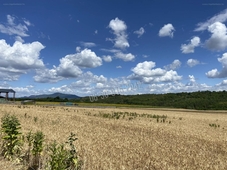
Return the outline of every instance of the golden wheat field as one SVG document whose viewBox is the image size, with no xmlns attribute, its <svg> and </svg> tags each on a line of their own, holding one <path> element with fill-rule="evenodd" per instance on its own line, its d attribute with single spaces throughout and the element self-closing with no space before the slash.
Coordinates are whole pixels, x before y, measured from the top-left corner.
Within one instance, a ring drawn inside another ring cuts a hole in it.
<svg viewBox="0 0 227 170">
<path fill-rule="evenodd" d="M 226 112 L 217 112 L 193 111 L 172 109 L 115 108 L 91 108 L 73 107 L 51 106 L 36 106 L 0 105 L 0 115 L 2 117 L 7 112 L 15 115 L 19 118 L 23 133 L 40 130 L 45 134 L 45 144 L 54 140 L 61 142 L 65 142 L 71 131 L 77 134 L 78 139 L 75 143 L 79 155 L 83 163 L 82 169 L 87 170 L 172 170 L 200 170 L 204 169 L 217 170 L 227 169 L 227 116 Z M 1 158 L 0 161 L 0 169 L 4 169 L 11 170 L 20 169 L 21 165 L 15 165 Z"/>
</svg>

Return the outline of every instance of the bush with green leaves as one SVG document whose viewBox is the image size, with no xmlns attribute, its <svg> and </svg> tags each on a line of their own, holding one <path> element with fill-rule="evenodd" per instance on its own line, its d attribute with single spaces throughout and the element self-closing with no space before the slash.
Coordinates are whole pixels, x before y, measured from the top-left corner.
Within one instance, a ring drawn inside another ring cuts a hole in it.
<svg viewBox="0 0 227 170">
<path fill-rule="evenodd" d="M 21 129 L 19 119 L 14 115 L 5 114 L 1 119 L 1 123 L 2 141 L 3 139 L 2 146 L 2 150 L 1 152 L 4 157 L 10 160 L 11 160 L 16 156 L 20 154 L 22 142 L 21 138 L 21 134 L 19 130 Z"/>
<path fill-rule="evenodd" d="M 34 133 L 33 138 L 33 144 L 32 153 L 34 157 L 33 158 L 32 166 L 34 170 L 35 169 L 39 167 L 40 167 L 41 153 L 42 152 L 44 147 L 43 145 L 44 139 L 44 135 L 42 131 L 36 131 L 38 132 Z"/>
<path fill-rule="evenodd" d="M 24 155 L 25 156 L 22 156 L 24 161 L 26 164 L 30 164 L 31 156 L 31 152 L 33 139 L 33 135 L 31 131 L 29 131 L 24 138 L 26 139 L 24 139 L 28 146 L 27 150 Z"/>
<path fill-rule="evenodd" d="M 75 147 L 76 146 L 72 143 L 78 139 L 79 138 L 74 137 L 77 135 L 71 132 L 70 136 L 69 137 L 67 142 L 66 142 L 69 146 L 70 147 L 68 161 L 68 165 L 70 169 L 81 169 L 82 163 L 82 162 L 81 159 L 80 161 Z"/>
<path fill-rule="evenodd" d="M 56 141 L 50 145 L 48 149 L 44 149 L 44 135 L 42 131 L 38 131 L 33 134 L 31 131 L 24 136 L 22 136 L 19 130 L 21 129 L 19 119 L 14 115 L 5 114 L 1 119 L 2 145 L 2 155 L 6 158 L 10 160 L 17 158 L 17 160 L 21 161 L 23 160 L 25 166 L 29 169 L 35 170 L 42 169 L 45 167 L 49 170 L 77 170 L 81 169 L 82 165 L 82 161 L 79 159 L 74 143 L 77 139 L 75 134 L 71 133 L 66 143 L 64 144 L 57 144 Z M 46 160 L 49 162 L 43 162 L 44 159 L 42 153 L 46 151 L 50 153 L 46 155 L 48 159 Z M 22 151 L 22 144 L 25 144 L 27 147 L 24 153 L 20 151 Z"/>
<path fill-rule="evenodd" d="M 66 144 L 68 144 L 69 149 L 66 149 L 66 146 L 63 144 L 57 144 L 55 140 L 50 146 L 49 149 L 50 155 L 50 159 L 48 165 L 48 169 L 53 170 L 61 170 L 65 169 L 72 170 L 77 170 L 81 169 L 82 163 L 83 162 L 79 160 L 78 155 L 76 151 L 76 149 L 73 143 L 73 142 L 78 139 L 75 136 L 75 134 L 71 133 Z"/>
<path fill-rule="evenodd" d="M 56 141 L 53 142 L 55 143 L 50 144 L 49 150 L 50 152 L 50 158 L 48 166 L 48 169 L 53 170 L 62 170 L 67 168 L 67 162 L 68 152 L 64 149 L 64 145 L 62 143 L 61 145 L 56 143 Z"/>
</svg>

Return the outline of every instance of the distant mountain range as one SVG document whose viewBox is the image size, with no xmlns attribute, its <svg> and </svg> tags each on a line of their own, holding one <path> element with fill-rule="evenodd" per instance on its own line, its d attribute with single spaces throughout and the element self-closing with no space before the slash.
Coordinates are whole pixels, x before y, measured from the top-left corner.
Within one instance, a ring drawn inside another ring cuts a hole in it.
<svg viewBox="0 0 227 170">
<path fill-rule="evenodd" d="M 34 95 L 22 97 L 20 98 L 33 99 L 46 98 L 48 97 L 53 98 L 60 97 L 62 99 L 66 99 L 64 98 L 71 99 L 75 99 L 82 98 L 76 95 L 68 94 L 58 93 L 54 93 L 52 94 L 48 94 Z"/>
</svg>

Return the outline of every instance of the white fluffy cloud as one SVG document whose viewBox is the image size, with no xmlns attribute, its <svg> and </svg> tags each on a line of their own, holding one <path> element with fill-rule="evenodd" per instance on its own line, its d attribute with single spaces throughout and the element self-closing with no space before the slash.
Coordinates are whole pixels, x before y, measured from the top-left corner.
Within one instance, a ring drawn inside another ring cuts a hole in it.
<svg viewBox="0 0 227 170">
<path fill-rule="evenodd" d="M 138 30 L 134 31 L 134 33 L 138 35 L 138 38 L 142 36 L 145 32 L 144 28 L 142 27 Z"/>
<path fill-rule="evenodd" d="M 220 72 L 216 69 L 213 69 L 209 71 L 206 73 L 207 77 L 212 78 L 223 78 L 227 77 L 227 53 L 224 53 L 222 57 L 220 58 L 218 58 L 218 60 L 222 65 L 222 70 Z"/>
<path fill-rule="evenodd" d="M 172 24 L 169 23 L 169 24 L 164 25 L 159 31 L 159 36 L 162 37 L 168 36 L 172 38 L 173 38 L 173 36 L 175 29 Z"/>
<path fill-rule="evenodd" d="M 43 83 L 50 82 L 56 82 L 61 80 L 65 78 L 76 78 L 80 76 L 83 72 L 81 69 L 86 68 L 94 68 L 102 65 L 102 59 L 95 54 L 94 52 L 89 49 L 85 49 L 75 54 L 66 55 L 66 56 L 60 59 L 60 63 L 58 67 L 54 66 L 53 69 L 39 70 L 37 70 L 37 74 L 38 75 L 34 76 L 35 81 Z"/>
<path fill-rule="evenodd" d="M 212 33 L 211 37 L 207 40 L 206 41 L 205 43 L 208 49 L 217 51 L 224 50 L 227 48 L 227 29 L 225 25 L 225 24 L 219 22 L 215 22 L 215 23 L 211 25 L 208 27 L 208 31 Z"/>
<path fill-rule="evenodd" d="M 190 82 L 195 82 L 195 78 L 194 75 L 189 75 Z"/>
<path fill-rule="evenodd" d="M 103 60 L 106 62 L 111 62 L 112 61 L 112 57 L 108 55 L 109 56 L 103 56 Z"/>
<path fill-rule="evenodd" d="M 175 60 L 170 64 L 166 66 L 163 67 L 167 70 L 175 70 L 179 68 L 181 66 L 181 62 L 180 61 L 176 59 L 177 60 Z"/>
<path fill-rule="evenodd" d="M 188 44 L 183 44 L 181 45 L 181 49 L 182 53 L 186 53 L 184 54 L 190 53 L 194 53 L 194 48 L 199 46 L 200 42 L 200 38 L 199 37 L 195 37 L 193 38 L 192 38 L 190 43 Z"/>
<path fill-rule="evenodd" d="M 170 70 L 168 71 L 164 69 L 158 68 L 153 68 L 156 66 L 155 62 L 151 61 L 145 61 L 141 63 L 139 63 L 135 66 L 137 67 L 132 68 L 132 70 L 133 74 L 127 77 L 130 79 L 135 79 L 143 81 L 145 83 L 157 82 L 161 82 L 176 81 L 181 80 L 182 76 L 179 76 L 176 71 Z"/>
<path fill-rule="evenodd" d="M 159 76 L 163 75 L 166 71 L 162 69 L 158 68 L 157 69 L 153 69 L 155 66 L 156 65 L 155 62 L 151 61 L 146 61 L 142 63 L 138 63 L 137 66 L 132 69 L 132 70 L 136 75 L 148 77 L 153 76 Z"/>
<path fill-rule="evenodd" d="M 86 49 L 83 50 L 79 52 L 80 53 L 66 55 L 64 58 L 60 59 L 61 63 L 65 64 L 63 63 L 70 61 L 70 63 L 72 63 L 77 66 L 84 68 L 94 68 L 102 65 L 102 59 L 95 54 L 95 52 L 91 51 L 92 50 L 86 48 Z"/>
<path fill-rule="evenodd" d="M 59 76 L 57 73 L 57 72 L 56 68 L 52 69 L 37 69 L 36 71 L 36 75 L 33 77 L 36 82 L 43 83 L 47 83 L 47 82 L 51 83 L 55 83 L 61 80 L 63 80 L 63 77 Z"/>
<path fill-rule="evenodd" d="M 127 26 L 124 21 L 121 20 L 117 18 L 113 19 L 112 19 L 109 24 L 109 28 L 111 28 L 112 29 L 115 36 L 116 36 L 114 40 L 114 45 L 115 47 L 123 49 L 128 47 L 130 46 L 127 39 L 127 33 L 126 35 Z"/>
<path fill-rule="evenodd" d="M 208 20 L 204 22 L 198 23 L 197 26 L 194 31 L 203 31 L 207 29 L 208 29 L 209 26 L 216 22 L 220 22 L 222 23 L 226 21 L 227 21 L 227 9 L 225 9 L 225 10 L 214 16 Z"/>
<path fill-rule="evenodd" d="M 214 91 L 223 91 L 223 90 L 227 91 L 227 80 L 222 80 L 222 82 L 218 83 L 214 86 L 213 86 L 211 90 Z"/>
<path fill-rule="evenodd" d="M 75 78 L 79 76 L 81 73 L 82 75 L 82 71 L 76 64 L 78 63 L 73 62 L 72 58 L 67 56 L 61 59 L 60 60 L 60 64 L 57 68 L 56 66 L 55 69 L 57 73 L 57 75 L 62 77 L 69 78 Z"/>
<path fill-rule="evenodd" d="M 189 75 L 189 82 L 185 84 L 176 81 L 167 83 L 153 83 L 148 86 L 148 90 L 153 93 L 170 93 L 185 92 L 189 92 L 198 91 L 202 89 L 203 90 L 211 90 L 212 88 L 212 87 L 205 84 L 200 84 L 196 82 L 194 77 L 193 75 Z"/>
<path fill-rule="evenodd" d="M 126 54 L 121 52 L 119 52 L 115 54 L 115 57 L 123 60 L 124 61 L 132 61 L 136 58 L 135 57 L 134 55 L 130 53 Z"/>
<path fill-rule="evenodd" d="M 70 84 L 66 84 L 59 87 L 53 87 L 49 89 L 48 90 L 49 93 L 59 92 L 75 94 L 79 96 L 103 95 L 103 92 L 108 92 L 104 94 L 108 94 L 116 93 L 125 94 L 133 94 L 136 90 L 140 90 L 142 85 L 140 82 L 133 82 L 123 77 L 121 78 L 112 78 L 108 79 L 102 75 L 95 75 L 92 73 L 88 71 L 88 72 L 82 74 L 78 77 L 77 81 Z"/>
<path fill-rule="evenodd" d="M 8 44 L 7 44 L 5 40 L 0 40 L 0 47 L 1 45 L 0 52 L 0 58 L 1 62 L 0 63 L 0 67 L 5 67 L 19 69 L 25 69 L 38 68 L 43 67 L 44 65 L 41 59 L 39 59 L 39 55 L 41 50 L 45 48 L 40 42 L 35 42 L 31 43 L 23 44 L 22 43 L 17 41 L 11 46 Z"/>
<path fill-rule="evenodd" d="M 17 41 L 11 46 L 7 44 L 5 40 L 0 40 L 0 68 L 1 72 L 0 77 L 0 79 L 11 80 L 17 80 L 21 74 L 25 74 L 30 70 L 35 69 L 44 68 L 44 64 L 42 60 L 39 58 L 40 52 L 41 50 L 45 48 L 40 42 L 36 42 L 24 44 L 18 41 Z"/>
<path fill-rule="evenodd" d="M 225 86 L 225 88 L 227 84 L 227 80 L 223 80 L 222 82 L 217 84 L 217 86 Z"/>
<path fill-rule="evenodd" d="M 201 63 L 197 60 L 195 59 L 189 59 L 187 60 L 187 64 L 189 67 L 193 67 Z"/>
<path fill-rule="evenodd" d="M 27 23 L 31 23 L 30 22 L 26 20 L 23 21 L 25 21 L 25 25 L 23 24 L 16 24 L 15 21 L 15 17 L 11 16 L 12 15 L 7 15 L 7 23 L 5 25 L 1 24 L 0 25 L 0 32 L 5 34 L 12 35 L 16 35 L 21 37 L 25 37 L 30 36 L 27 34 L 28 28 L 26 27 L 30 25 Z"/>
</svg>

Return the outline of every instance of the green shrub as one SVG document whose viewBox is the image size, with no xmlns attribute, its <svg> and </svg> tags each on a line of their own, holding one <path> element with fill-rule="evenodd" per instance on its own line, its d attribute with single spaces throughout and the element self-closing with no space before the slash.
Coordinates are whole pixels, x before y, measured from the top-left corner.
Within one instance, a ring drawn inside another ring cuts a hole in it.
<svg viewBox="0 0 227 170">
<path fill-rule="evenodd" d="M 81 169 L 82 163 L 82 161 L 80 161 L 77 154 L 76 149 L 73 143 L 78 138 L 75 138 L 75 134 L 71 133 L 66 144 L 70 145 L 69 146 L 69 149 L 66 149 L 64 144 L 57 144 L 55 140 L 52 144 L 51 143 L 49 148 L 50 156 L 50 160 L 49 160 L 47 168 L 51 170 L 60 170 L 67 169 L 72 170 L 77 170 Z"/>
<path fill-rule="evenodd" d="M 37 131 L 33 136 L 33 144 L 32 153 L 34 157 L 33 158 L 32 167 L 35 169 L 39 167 L 40 167 L 41 153 L 43 150 L 44 135 L 42 131 Z"/>
<path fill-rule="evenodd" d="M 20 138 L 21 138 L 21 133 L 18 131 L 21 129 L 20 124 L 18 118 L 14 115 L 5 114 L 1 119 L 1 130 L 3 135 L 2 137 L 3 141 L 2 148 L 2 152 L 1 152 L 4 157 L 10 160 L 12 160 L 14 156 L 16 156 L 20 154 L 22 142 Z"/>
</svg>

